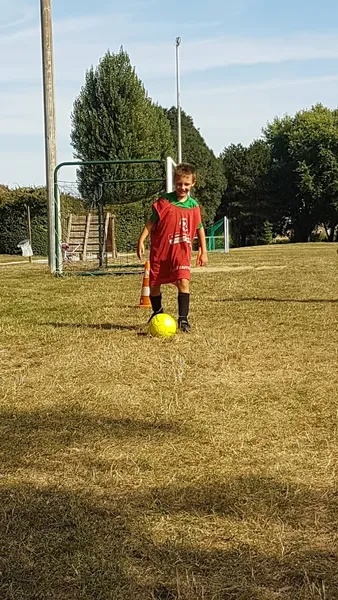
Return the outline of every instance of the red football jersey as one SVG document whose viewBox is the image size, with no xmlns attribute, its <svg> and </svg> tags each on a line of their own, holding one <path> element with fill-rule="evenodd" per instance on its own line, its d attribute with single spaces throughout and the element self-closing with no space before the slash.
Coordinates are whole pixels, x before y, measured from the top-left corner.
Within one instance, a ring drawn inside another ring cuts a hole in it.
<svg viewBox="0 0 338 600">
<path fill-rule="evenodd" d="M 154 223 L 151 232 L 150 265 L 150 286 L 173 283 L 181 279 L 190 279 L 192 245 L 197 229 L 201 222 L 201 215 L 199 205 L 192 208 L 186 208 L 175 205 L 164 198 L 161 198 L 152 205 L 158 214 L 158 221 Z"/>
</svg>

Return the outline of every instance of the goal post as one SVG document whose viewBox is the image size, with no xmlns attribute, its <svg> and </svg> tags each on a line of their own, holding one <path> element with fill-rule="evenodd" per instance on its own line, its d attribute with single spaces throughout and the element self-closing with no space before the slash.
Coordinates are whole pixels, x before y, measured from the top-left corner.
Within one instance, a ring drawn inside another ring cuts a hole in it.
<svg viewBox="0 0 338 600">
<path fill-rule="evenodd" d="M 96 204 L 99 212 L 98 216 L 99 220 L 99 266 L 102 266 L 102 257 L 101 238 L 104 185 L 110 184 L 114 185 L 125 184 L 150 184 L 161 183 L 168 193 L 173 190 L 173 177 L 176 164 L 169 156 L 165 160 L 161 159 L 137 159 L 115 160 L 71 161 L 63 162 L 57 165 L 54 171 L 54 205 L 55 227 L 55 254 L 50 262 L 50 270 L 57 275 L 62 275 L 63 269 L 63 254 L 62 247 L 63 241 L 62 234 L 63 227 L 61 211 L 60 186 L 59 176 L 62 168 L 69 167 L 93 167 L 97 166 L 106 167 L 117 167 L 121 165 L 130 166 L 150 167 L 158 165 L 160 168 L 160 177 L 126 177 L 122 178 L 118 177 L 103 179 L 97 186 L 96 197 L 92 199 L 92 204 Z"/>
<path fill-rule="evenodd" d="M 230 251 L 230 245 L 229 226 L 229 219 L 226 217 L 224 217 L 224 253 L 229 253 Z"/>
<path fill-rule="evenodd" d="M 175 168 L 177 165 L 176 164 L 171 157 L 167 157 L 166 162 L 166 190 L 168 193 L 173 192 L 174 186 L 174 172 Z"/>
<path fill-rule="evenodd" d="M 206 229 L 206 236 L 207 248 L 208 252 L 220 252 L 229 253 L 230 247 L 230 235 L 229 220 L 227 217 L 223 217 L 208 227 Z"/>
</svg>

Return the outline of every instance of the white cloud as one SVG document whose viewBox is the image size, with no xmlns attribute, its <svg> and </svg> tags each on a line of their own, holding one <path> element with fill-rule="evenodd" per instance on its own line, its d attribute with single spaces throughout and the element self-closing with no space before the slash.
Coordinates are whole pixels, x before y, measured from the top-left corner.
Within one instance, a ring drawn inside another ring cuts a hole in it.
<svg viewBox="0 0 338 600">
<path fill-rule="evenodd" d="M 0 155 L 1 173 L 0 180 L 1 184 L 11 187 L 23 186 L 32 187 L 43 185 L 45 176 L 45 162 L 43 150 L 43 141 L 41 146 L 41 151 L 29 151 L 23 152 L 19 149 L 15 152 L 7 152 L 0 149 Z M 75 182 L 76 178 L 74 169 L 70 168 L 62 170 L 62 177 L 69 182 Z M 68 152 L 59 152 L 58 158 L 60 162 L 66 161 L 72 158 Z"/>
<path fill-rule="evenodd" d="M 8 2 L 8 0 L 0 0 L 0 30 L 1 34 L 13 28 L 25 25 L 30 22 L 34 15 L 34 9 L 30 6 L 23 0 L 16 0 L 16 2 Z"/>
<path fill-rule="evenodd" d="M 305 34 L 280 38 L 260 38 L 244 39 L 240 37 L 211 39 L 187 42 L 182 45 L 181 56 L 181 68 L 182 74 L 205 71 L 212 68 L 226 67 L 236 65 L 255 65 L 273 63 L 278 63 L 297 60 L 334 59 L 338 58 L 338 36 L 331 35 L 323 36 L 315 34 Z M 160 44 L 143 44 L 139 48 L 130 43 L 128 49 L 132 58 L 140 65 L 139 69 L 144 76 L 167 75 L 173 72 L 173 57 L 168 44 L 162 43 Z M 157 56 L 154 62 L 153 56 Z"/>
<path fill-rule="evenodd" d="M 0 104 L 1 108 L 0 119 L 0 133 L 3 135 L 17 134 L 22 135 L 35 135 L 41 131 L 42 123 L 42 100 L 41 91 L 35 87 L 31 89 L 24 89 L 20 92 L 0 92 Z"/>
<path fill-rule="evenodd" d="M 263 127 L 277 115 L 291 114 L 303 107 L 309 108 L 318 101 L 333 107 L 338 97 L 338 76 L 279 81 L 273 80 L 250 85 L 224 86 L 217 88 L 184 90 L 184 109 L 193 116 L 195 123 L 200 129 L 207 142 L 218 154 L 227 145 L 233 142 L 247 144 L 260 135 Z M 16 130 L 19 124 L 21 133 L 28 135 L 39 135 L 41 139 L 41 153 L 21 152 L 10 154 L 0 150 L 0 181 L 4 183 L 15 183 L 32 185 L 42 183 L 44 176 L 44 164 L 42 130 L 42 107 L 40 103 L 35 120 L 22 113 L 19 122 L 12 119 L 7 126 L 6 133 L 10 134 L 12 125 Z M 70 129 L 69 118 L 73 97 L 70 90 L 68 96 L 63 93 L 58 96 L 58 125 L 59 137 L 68 138 Z M 63 142 L 59 144 L 59 161 L 72 160 L 72 149 Z M 33 91 L 27 98 L 27 106 L 37 104 L 39 99 L 38 91 Z M 75 180 L 74 169 L 68 168 L 62 171 L 62 179 Z M 167 93 L 157 98 L 164 105 L 170 105 Z M 15 96 L 10 102 L 15 115 Z M 4 127 L 1 120 L 0 127 Z"/>
<path fill-rule="evenodd" d="M 260 84 L 229 86 L 221 86 L 215 89 L 206 91 L 201 89 L 200 93 L 187 91 L 185 95 L 186 108 L 187 112 L 193 115 L 196 124 L 200 126 L 202 134 L 218 154 L 227 145 L 234 143 L 249 144 L 253 139 L 261 136 L 262 129 L 277 116 L 294 113 L 303 108 L 309 108 L 319 102 L 332 108 L 337 107 L 338 89 L 338 77 L 330 77 L 306 78 L 297 80 L 280 82 L 275 80 L 265 82 Z"/>
<path fill-rule="evenodd" d="M 323 76 L 294 79 L 272 79 L 261 81 L 246 83 L 242 83 L 222 85 L 218 87 L 206 87 L 193 89 L 189 89 L 188 94 L 197 94 L 205 96 L 218 94 L 222 93 L 227 94 L 233 94 L 238 95 L 238 93 L 251 92 L 255 90 L 271 90 L 279 88 L 299 87 L 310 86 L 314 85 L 318 87 L 324 84 L 334 83 L 338 82 L 338 75 L 333 75 L 331 76 Z"/>
<path fill-rule="evenodd" d="M 262 126 L 276 115 L 291 112 L 319 101 L 332 106 L 338 96 L 337 77 L 308 77 L 303 79 L 282 81 L 277 79 L 252 83 L 220 84 L 217 88 L 204 84 L 205 73 L 210 69 L 219 69 L 237 65 L 260 65 L 264 63 L 277 64 L 284 61 L 324 59 L 338 59 L 338 36 L 311 33 L 281 38 L 205 37 L 206 30 L 201 23 L 198 30 L 200 39 L 192 35 L 190 26 L 180 28 L 182 37 L 181 60 L 182 84 L 182 98 L 184 109 L 191 114 L 207 141 L 218 153 L 224 145 L 233 141 L 246 143 L 259 134 Z M 57 105 L 57 125 L 61 160 L 72 158 L 72 151 L 65 140 L 69 140 L 71 110 L 74 99 L 83 83 L 85 70 L 92 64 L 96 64 L 108 47 L 115 52 L 123 44 L 152 98 L 167 107 L 175 103 L 174 62 L 174 41 L 178 26 L 173 23 L 136 23 L 127 11 L 123 13 L 57 20 L 54 29 Z M 34 155 L 26 154 L 19 148 L 15 160 L 1 149 L 0 182 L 41 183 L 44 179 L 42 81 L 41 72 L 41 49 L 38 7 L 27 9 L 24 0 L 18 0 L 13 7 L 6 0 L 0 0 L 0 54 L 7 57 L 0 64 L 0 136 L 33 136 L 41 141 L 41 152 Z M 187 75 L 195 84 L 187 84 Z"/>
<path fill-rule="evenodd" d="M 90 64 L 96 63 L 109 46 L 112 51 L 117 51 L 122 43 L 126 47 L 141 77 L 166 77 L 172 75 L 174 68 L 174 46 L 173 25 L 166 27 L 162 24 L 152 23 L 136 24 L 131 18 L 131 13 L 75 18 L 56 21 L 54 25 L 54 35 L 57 77 L 59 81 L 79 81 Z M 191 37 L 190 32 L 186 39 L 182 31 L 181 66 L 182 75 L 201 72 L 213 68 L 218 68 L 236 65 L 253 65 L 297 60 L 334 59 L 338 58 L 338 37 L 333 34 L 324 35 L 309 33 L 270 38 L 234 36 L 196 39 Z M 40 81 L 40 33 L 39 26 L 23 29 L 7 35 L 0 34 L 0 55 L 7 55 L 8 59 L 0 63 L 0 81 Z M 149 38 L 154 39 L 150 44 Z"/>
</svg>

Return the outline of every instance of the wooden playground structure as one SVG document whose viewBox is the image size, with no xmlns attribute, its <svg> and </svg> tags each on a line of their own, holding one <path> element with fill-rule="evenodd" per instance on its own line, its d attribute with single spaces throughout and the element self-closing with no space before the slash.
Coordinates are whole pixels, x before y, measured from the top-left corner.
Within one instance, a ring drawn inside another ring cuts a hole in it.
<svg viewBox="0 0 338 600">
<path fill-rule="evenodd" d="M 78 257 L 80 261 L 84 262 L 91 259 L 98 258 L 100 249 L 99 232 L 99 219 L 97 215 L 90 212 L 83 215 L 70 214 L 67 219 L 65 246 L 67 246 L 70 253 L 74 256 Z M 114 259 L 117 258 L 117 254 L 115 228 L 115 215 L 108 212 L 104 214 L 102 226 L 102 253 Z"/>
</svg>

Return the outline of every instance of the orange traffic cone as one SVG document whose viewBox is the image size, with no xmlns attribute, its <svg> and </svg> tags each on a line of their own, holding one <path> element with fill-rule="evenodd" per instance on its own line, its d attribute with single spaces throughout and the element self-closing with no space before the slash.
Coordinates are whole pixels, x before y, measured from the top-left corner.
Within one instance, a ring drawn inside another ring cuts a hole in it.
<svg viewBox="0 0 338 600">
<path fill-rule="evenodd" d="M 150 267 L 150 262 L 146 260 L 141 293 L 141 294 L 139 306 L 141 308 L 151 308 L 150 293 L 149 281 Z"/>
</svg>

